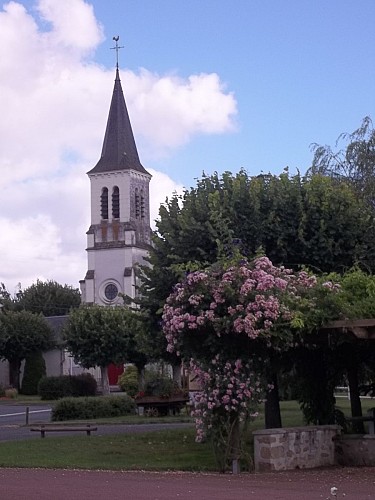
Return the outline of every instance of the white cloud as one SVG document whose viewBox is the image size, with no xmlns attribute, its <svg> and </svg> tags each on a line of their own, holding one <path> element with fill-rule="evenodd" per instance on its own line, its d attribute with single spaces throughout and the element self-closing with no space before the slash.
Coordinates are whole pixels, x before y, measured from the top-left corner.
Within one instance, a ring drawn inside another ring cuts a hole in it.
<svg viewBox="0 0 375 500">
<path fill-rule="evenodd" d="M 152 169 L 148 168 L 148 172 L 153 176 L 152 180 L 150 184 L 150 213 L 151 225 L 154 230 L 155 228 L 155 220 L 159 218 L 159 208 L 161 204 L 165 203 L 167 197 L 169 200 L 174 193 L 179 194 L 183 193 L 184 188 L 182 185 L 175 182 L 170 177 L 163 173 L 156 171 Z"/>
<path fill-rule="evenodd" d="M 22 4 L 13 1 L 5 4 L 0 12 L 0 91 L 2 106 L 0 117 L 0 187 L 2 194 L 0 198 L 0 279 L 12 289 L 19 281 L 25 287 L 37 279 L 53 279 L 76 286 L 86 272 L 86 231 L 89 225 L 89 182 L 85 172 L 93 167 L 100 155 L 115 73 L 102 67 L 93 60 L 95 48 L 103 41 L 103 28 L 96 18 L 91 5 L 83 0 L 38 0 L 36 14 L 29 13 Z M 174 149 L 186 143 L 196 134 L 222 133 L 234 129 L 233 120 L 236 114 L 236 103 L 232 94 L 227 93 L 217 74 L 193 75 L 184 80 L 174 75 L 161 76 L 143 69 L 138 73 L 123 70 L 121 77 L 130 115 L 142 158 L 147 157 L 147 168 L 154 175 L 151 184 L 151 219 L 156 219 L 159 205 L 176 190 L 180 192 L 183 188 L 165 174 L 150 169 L 153 157 L 172 153 Z"/>
<path fill-rule="evenodd" d="M 132 120 L 134 127 L 147 141 L 148 147 L 152 149 L 154 154 L 162 154 L 186 143 L 196 134 L 215 134 L 235 130 L 233 119 L 237 112 L 236 102 L 232 93 L 224 93 L 225 87 L 221 82 L 217 74 L 207 74 L 193 75 L 186 79 L 183 79 L 173 75 L 161 76 L 146 70 L 142 69 L 139 75 L 126 70 L 124 77 L 127 98 L 132 114 Z M 154 126 L 162 122 L 163 126 Z"/>
<path fill-rule="evenodd" d="M 64 46 L 84 51 L 95 49 L 96 47 L 104 38 L 102 28 L 95 17 L 92 5 L 80 0 L 40 0 L 38 4 L 38 9 L 43 19 L 51 23 L 52 27 L 48 37 L 49 43 L 60 44 Z"/>
</svg>

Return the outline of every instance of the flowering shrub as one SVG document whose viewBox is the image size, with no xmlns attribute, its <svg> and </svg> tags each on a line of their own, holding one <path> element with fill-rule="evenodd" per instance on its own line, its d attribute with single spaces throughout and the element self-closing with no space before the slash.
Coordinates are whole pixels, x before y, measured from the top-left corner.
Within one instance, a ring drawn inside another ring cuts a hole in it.
<svg viewBox="0 0 375 500">
<path fill-rule="evenodd" d="M 209 348 L 209 357 L 213 358 L 218 351 L 217 348 L 229 342 L 224 339 L 216 340 L 229 335 L 236 338 L 236 343 L 240 343 L 240 353 L 249 344 L 248 340 L 255 340 L 259 338 L 265 338 L 269 340 L 282 334 L 283 342 L 291 341 L 290 330 L 294 318 L 298 319 L 296 312 L 313 307 L 313 303 L 306 295 L 306 290 L 317 286 L 317 279 L 304 271 L 296 273 L 289 269 L 274 266 L 267 257 L 261 257 L 251 262 L 243 261 L 227 269 L 221 268 L 203 272 L 199 271 L 188 274 L 185 281 L 176 285 L 174 292 L 168 297 L 163 314 L 163 329 L 168 342 L 168 352 L 180 352 L 182 345 L 185 357 L 188 349 L 190 356 L 199 358 L 202 345 Z M 207 344 L 206 338 L 210 338 L 210 345 Z M 234 359 L 238 355 L 234 352 Z"/>
<path fill-rule="evenodd" d="M 163 314 L 163 330 L 168 343 L 167 350 L 191 359 L 191 368 L 198 378 L 203 391 L 196 397 L 194 413 L 196 420 L 197 440 L 201 440 L 208 434 L 216 433 L 214 442 L 218 440 L 218 433 L 227 440 L 226 451 L 234 455 L 240 422 L 255 414 L 253 410 L 265 391 L 252 369 L 256 360 L 264 365 L 268 349 L 283 350 L 302 340 L 297 333 L 305 324 L 306 318 L 311 317 L 313 322 L 318 323 L 321 319 L 318 314 L 317 302 L 337 289 L 332 282 L 327 282 L 321 287 L 316 278 L 303 271 L 296 273 L 289 269 L 274 266 L 267 257 L 260 257 L 251 262 L 244 260 L 228 267 L 217 264 L 207 271 L 198 271 L 188 274 L 185 280 L 177 285 L 165 304 Z"/>
<path fill-rule="evenodd" d="M 233 363 L 228 361 L 223 364 L 218 354 L 211 362 L 210 366 L 204 370 L 198 362 L 191 361 L 190 367 L 195 374 L 202 391 L 195 396 L 194 409 L 192 413 L 195 419 L 197 434 L 196 439 L 199 443 L 206 437 L 206 433 L 212 429 L 216 419 L 220 416 L 233 416 L 243 422 L 249 418 L 257 417 L 256 407 L 263 399 L 263 391 L 259 378 L 253 371 L 250 363 L 243 363 L 239 358 Z"/>
</svg>

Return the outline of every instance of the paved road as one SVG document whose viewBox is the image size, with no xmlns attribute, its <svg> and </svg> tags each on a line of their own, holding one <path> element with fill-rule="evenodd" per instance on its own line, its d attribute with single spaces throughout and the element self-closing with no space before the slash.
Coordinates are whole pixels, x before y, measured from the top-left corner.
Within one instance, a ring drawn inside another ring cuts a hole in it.
<svg viewBox="0 0 375 500">
<path fill-rule="evenodd" d="M 2 404 L 0 407 L 0 426 L 9 425 L 24 425 L 26 422 L 26 408 L 29 407 L 29 422 L 49 422 L 51 414 L 51 407 L 48 405 L 24 405 Z"/>
<path fill-rule="evenodd" d="M 40 433 L 30 431 L 30 427 L 25 426 L 26 418 L 26 406 L 6 404 L 7 405 L 0 405 L 0 442 L 5 441 L 19 440 L 40 438 Z M 97 425 L 98 429 L 94 434 L 100 436 L 121 433 L 134 433 L 156 431 L 164 429 L 174 429 L 194 425 L 183 423 L 174 423 L 172 424 L 151 424 L 127 425 L 123 424 L 109 425 Z M 51 408 L 47 405 L 34 405 L 29 407 L 29 424 L 33 424 L 46 423 L 50 422 L 50 416 Z M 75 431 L 71 433 L 67 432 L 63 435 L 76 435 Z"/>
<path fill-rule="evenodd" d="M 6 500 L 80 500 L 84 499 L 99 500 L 106 498 L 113 500 L 234 500 L 318 500 L 322 499 L 363 500 L 375 500 L 375 468 L 330 468 L 332 469 L 269 473 L 241 474 L 237 476 L 213 474 L 191 473 L 162 473 L 59 470 L 25 469 L 0 469 L 0 498 Z M 337 487 L 337 496 L 330 495 L 333 486 Z"/>
</svg>

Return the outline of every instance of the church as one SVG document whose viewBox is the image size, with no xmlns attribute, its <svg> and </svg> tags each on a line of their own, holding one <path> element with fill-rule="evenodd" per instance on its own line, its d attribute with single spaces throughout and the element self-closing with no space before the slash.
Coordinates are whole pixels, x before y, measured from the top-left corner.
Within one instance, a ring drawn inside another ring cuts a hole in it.
<svg viewBox="0 0 375 500">
<path fill-rule="evenodd" d="M 124 304 L 124 295 L 131 299 L 137 298 L 137 265 L 146 264 L 145 259 L 148 255 L 151 243 L 149 195 L 149 184 L 152 177 L 142 165 L 140 161 L 122 88 L 117 60 L 114 86 L 100 160 L 88 173 L 91 187 L 91 217 L 90 226 L 87 232 L 87 247 L 88 265 L 85 277 L 80 283 L 82 303 L 108 306 Z M 65 350 L 62 340 L 62 332 L 67 316 L 46 318 L 52 329 L 56 348 L 43 354 L 46 363 L 47 375 L 52 376 L 81 373 L 82 369 Z M 0 384 L 9 385 L 9 370 L 7 362 L 0 362 Z M 111 366 L 109 372 L 109 384 L 116 384 L 118 375 L 122 373 L 123 367 Z M 96 378 L 101 375 L 92 370 Z M 119 48 L 116 37 L 116 53 Z"/>
<path fill-rule="evenodd" d="M 91 224 L 87 233 L 87 244 L 88 266 L 85 277 L 80 283 L 82 302 L 88 304 L 112 305 L 123 304 L 123 297 L 118 295 L 122 293 L 133 300 L 137 294 L 136 265 L 145 263 L 144 259 L 148 254 L 151 240 L 149 197 L 149 184 L 152 177 L 141 164 L 138 153 L 120 80 L 118 63 L 117 61 L 115 81 L 101 156 L 98 162 L 88 173 L 91 186 Z M 116 52 L 119 48 L 116 40 Z"/>
</svg>

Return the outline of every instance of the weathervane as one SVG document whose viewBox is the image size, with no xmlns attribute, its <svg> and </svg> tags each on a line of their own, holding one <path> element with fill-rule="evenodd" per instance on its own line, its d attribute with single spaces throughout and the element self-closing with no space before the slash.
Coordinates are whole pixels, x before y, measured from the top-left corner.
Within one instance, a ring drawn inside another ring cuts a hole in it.
<svg viewBox="0 0 375 500">
<path fill-rule="evenodd" d="M 114 36 L 113 39 L 114 40 L 116 44 L 115 47 L 111 47 L 112 50 L 116 50 L 116 66 L 117 70 L 119 68 L 118 63 L 118 55 L 119 49 L 121 49 L 125 47 L 123 46 L 118 46 L 119 36 Z"/>
</svg>

